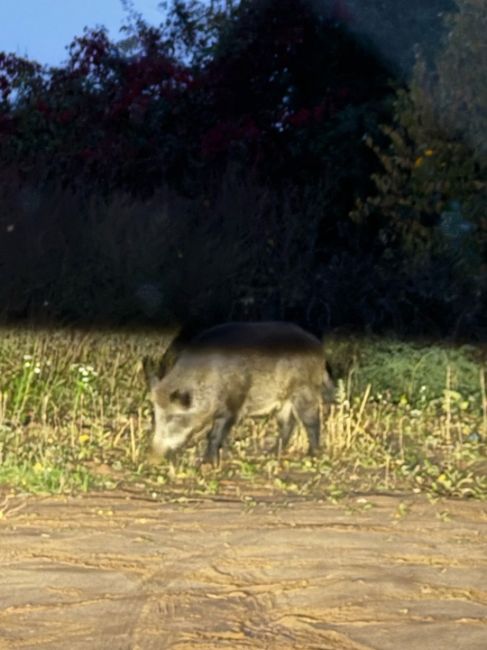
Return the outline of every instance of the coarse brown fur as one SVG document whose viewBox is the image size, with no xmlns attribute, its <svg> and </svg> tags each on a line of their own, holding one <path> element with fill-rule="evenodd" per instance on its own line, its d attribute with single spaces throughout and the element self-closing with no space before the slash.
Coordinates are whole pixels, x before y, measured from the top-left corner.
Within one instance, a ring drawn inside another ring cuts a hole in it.
<svg viewBox="0 0 487 650">
<path fill-rule="evenodd" d="M 264 322 L 259 323 L 230 323 L 217 326 L 205 331 L 195 338 L 182 350 L 170 369 L 158 377 L 150 377 L 151 392 L 154 405 L 156 428 L 153 445 L 155 451 L 163 454 L 181 447 L 201 432 L 208 431 L 208 444 L 205 456 L 205 461 L 216 462 L 222 445 L 232 426 L 243 418 L 276 414 L 279 430 L 279 445 L 285 448 L 299 420 L 304 426 L 308 435 L 310 453 L 315 453 L 319 445 L 320 427 L 320 406 L 323 397 L 329 397 L 334 388 L 326 367 L 322 344 L 318 339 L 294 324 L 282 322 Z"/>
</svg>

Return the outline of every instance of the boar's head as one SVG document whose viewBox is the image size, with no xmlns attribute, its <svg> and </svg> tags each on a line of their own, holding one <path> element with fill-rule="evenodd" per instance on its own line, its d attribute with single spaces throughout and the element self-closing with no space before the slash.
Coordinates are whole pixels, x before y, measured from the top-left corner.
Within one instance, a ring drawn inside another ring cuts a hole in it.
<svg viewBox="0 0 487 650">
<path fill-rule="evenodd" d="M 162 378 L 157 374 L 150 371 L 149 365 L 145 361 L 144 366 L 151 393 L 151 398 L 154 408 L 154 432 L 152 444 L 153 451 L 158 455 L 166 455 L 170 452 L 178 449 L 187 443 L 195 434 L 199 434 L 208 425 L 208 411 L 201 403 L 201 395 L 197 395 L 192 387 L 176 387 L 171 373 Z"/>
</svg>

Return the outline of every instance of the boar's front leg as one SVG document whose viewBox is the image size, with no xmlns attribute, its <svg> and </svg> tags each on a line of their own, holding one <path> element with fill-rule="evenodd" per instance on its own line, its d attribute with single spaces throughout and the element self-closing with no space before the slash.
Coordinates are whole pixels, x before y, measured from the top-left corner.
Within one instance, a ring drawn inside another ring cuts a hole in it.
<svg viewBox="0 0 487 650">
<path fill-rule="evenodd" d="M 206 451 L 203 459 L 203 463 L 210 463 L 214 466 L 218 464 L 219 458 L 219 453 L 224 441 L 230 430 L 235 422 L 236 416 L 232 413 L 226 413 L 215 418 L 212 428 L 208 434 L 207 438 L 208 442 Z"/>
<path fill-rule="evenodd" d="M 318 452 L 320 441 L 320 432 L 321 426 L 319 409 L 317 406 L 316 408 L 307 410 L 301 413 L 300 416 L 307 433 L 309 444 L 308 454 L 312 456 Z"/>
</svg>

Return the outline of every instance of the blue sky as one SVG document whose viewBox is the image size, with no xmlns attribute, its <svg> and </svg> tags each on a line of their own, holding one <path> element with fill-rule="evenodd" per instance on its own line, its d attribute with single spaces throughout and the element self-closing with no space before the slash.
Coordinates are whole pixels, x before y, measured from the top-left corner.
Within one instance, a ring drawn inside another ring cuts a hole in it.
<svg viewBox="0 0 487 650">
<path fill-rule="evenodd" d="M 61 63 L 66 57 L 66 47 L 76 35 L 80 35 L 85 26 L 94 27 L 101 24 L 109 28 L 111 36 L 117 38 L 119 29 L 125 16 L 120 0 L 0 0 L 0 51 L 12 52 L 21 56 L 27 56 L 42 63 L 55 65 Z M 159 23 L 162 19 L 162 14 L 158 7 L 160 0 L 133 0 L 133 6 L 150 23 Z"/>
</svg>

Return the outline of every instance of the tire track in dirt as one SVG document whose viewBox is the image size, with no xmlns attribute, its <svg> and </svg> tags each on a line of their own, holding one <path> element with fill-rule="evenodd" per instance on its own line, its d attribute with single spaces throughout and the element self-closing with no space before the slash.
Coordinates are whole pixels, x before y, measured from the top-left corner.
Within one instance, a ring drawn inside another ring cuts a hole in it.
<svg viewBox="0 0 487 650">
<path fill-rule="evenodd" d="M 353 500 L 336 505 L 316 502 L 261 504 L 250 510 L 237 503 L 193 503 L 186 506 L 128 499 L 108 494 L 72 498 L 28 499 L 26 507 L 0 522 L 0 650 L 105 650 L 189 650 L 237 650 L 241 648 L 297 650 L 405 650 L 416 646 L 426 650 L 454 647 L 470 650 L 485 650 L 487 634 L 487 510 L 484 503 L 443 501 L 433 505 L 420 498 L 410 498 L 406 516 L 397 517 L 399 500 L 392 497 L 369 497 L 374 507 L 362 512 Z"/>
</svg>

